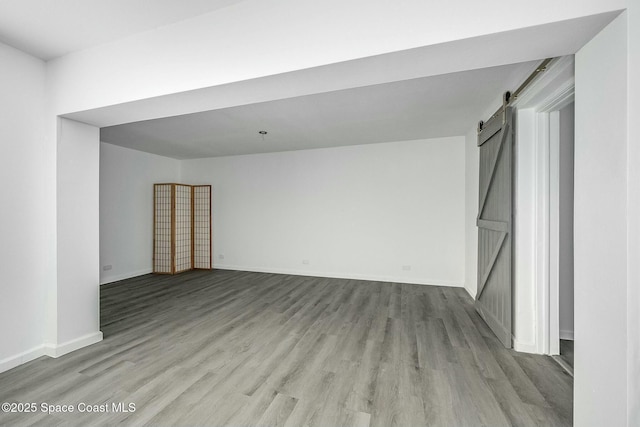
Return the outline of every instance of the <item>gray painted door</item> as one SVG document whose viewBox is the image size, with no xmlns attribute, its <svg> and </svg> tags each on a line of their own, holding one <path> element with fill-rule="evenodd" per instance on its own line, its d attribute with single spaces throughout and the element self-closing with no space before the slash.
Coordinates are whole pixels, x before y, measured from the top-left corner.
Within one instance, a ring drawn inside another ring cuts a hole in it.
<svg viewBox="0 0 640 427">
<path fill-rule="evenodd" d="M 477 222 L 478 230 L 478 286 L 475 304 L 476 309 L 504 346 L 510 348 L 512 344 L 512 223 L 513 139 L 512 108 L 506 107 L 502 113 L 491 119 L 484 125 L 478 135 L 478 144 L 480 151 L 479 183 L 480 190 Z"/>
</svg>

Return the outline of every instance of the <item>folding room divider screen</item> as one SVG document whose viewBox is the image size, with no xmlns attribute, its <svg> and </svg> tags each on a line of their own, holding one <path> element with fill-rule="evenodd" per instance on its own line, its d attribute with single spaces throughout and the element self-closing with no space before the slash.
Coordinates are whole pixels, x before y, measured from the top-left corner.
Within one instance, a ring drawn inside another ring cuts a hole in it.
<svg viewBox="0 0 640 427">
<path fill-rule="evenodd" d="M 211 232 L 211 185 L 190 185 L 171 183 L 165 184 L 154 184 L 154 231 L 153 272 L 163 274 L 174 274 L 193 269 L 212 269 Z"/>
</svg>

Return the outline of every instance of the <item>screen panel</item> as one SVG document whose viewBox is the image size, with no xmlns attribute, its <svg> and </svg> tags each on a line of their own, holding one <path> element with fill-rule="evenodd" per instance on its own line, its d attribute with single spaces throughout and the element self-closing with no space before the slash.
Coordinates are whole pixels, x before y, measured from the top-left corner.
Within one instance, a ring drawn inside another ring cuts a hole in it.
<svg viewBox="0 0 640 427">
<path fill-rule="evenodd" d="M 156 273 L 173 273 L 172 253 L 172 184 L 154 184 L 154 242 L 153 271 Z"/>
<path fill-rule="evenodd" d="M 199 269 L 212 269 L 212 259 L 211 240 L 212 236 L 211 221 L 211 185 L 199 185 L 193 187 L 193 208 L 194 212 L 193 219 L 194 259 L 194 268 Z"/>
<path fill-rule="evenodd" d="M 191 220 L 192 222 L 191 186 L 176 184 L 175 189 L 175 273 L 192 269 L 192 243 Z"/>
</svg>

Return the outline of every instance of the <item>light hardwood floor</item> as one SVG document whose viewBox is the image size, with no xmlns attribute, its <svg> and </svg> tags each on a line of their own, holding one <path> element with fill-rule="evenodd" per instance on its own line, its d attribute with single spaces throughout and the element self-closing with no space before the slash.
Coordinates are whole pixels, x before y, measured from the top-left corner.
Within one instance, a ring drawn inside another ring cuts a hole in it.
<svg viewBox="0 0 640 427">
<path fill-rule="evenodd" d="M 229 271 L 187 272 L 176 276 L 144 276 L 101 287 L 101 326 L 105 341 L 56 359 L 41 358 L 0 375 L 0 402 L 67 404 L 135 403 L 137 411 L 128 413 L 16 414 L 0 413 L 1 425 L 145 425 L 284 426 L 557 426 L 572 425 L 572 378 L 548 357 L 523 354 L 504 349 L 474 311 L 471 298 L 462 289 Z"/>
</svg>

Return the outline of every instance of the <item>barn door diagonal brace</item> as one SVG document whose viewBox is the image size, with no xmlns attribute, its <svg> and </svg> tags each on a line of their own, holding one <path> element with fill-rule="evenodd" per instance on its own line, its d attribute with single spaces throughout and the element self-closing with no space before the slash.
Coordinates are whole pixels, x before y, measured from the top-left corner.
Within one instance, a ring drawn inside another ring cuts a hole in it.
<svg viewBox="0 0 640 427">
<path fill-rule="evenodd" d="M 488 181 L 483 191 L 482 199 L 481 200 L 477 218 L 479 220 L 484 210 L 489 190 L 494 179 L 497 168 L 498 161 L 502 152 L 506 138 L 508 137 L 509 131 L 509 124 L 506 124 L 502 130 L 502 134 L 500 138 L 499 146 L 494 157 L 492 161 L 491 173 Z"/>
<path fill-rule="evenodd" d="M 500 237 L 495 247 L 483 274 L 483 275 L 478 285 L 478 289 L 476 297 L 476 300 L 479 299 L 483 292 L 488 279 L 493 269 L 493 267 L 497 259 L 504 242 L 507 236 L 507 232 L 502 232 Z"/>
</svg>

